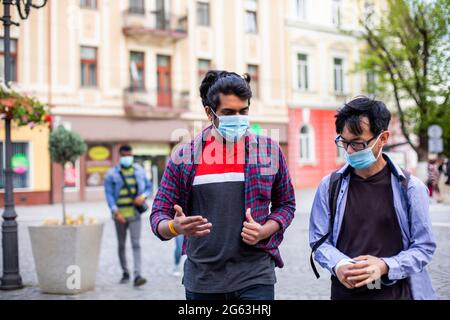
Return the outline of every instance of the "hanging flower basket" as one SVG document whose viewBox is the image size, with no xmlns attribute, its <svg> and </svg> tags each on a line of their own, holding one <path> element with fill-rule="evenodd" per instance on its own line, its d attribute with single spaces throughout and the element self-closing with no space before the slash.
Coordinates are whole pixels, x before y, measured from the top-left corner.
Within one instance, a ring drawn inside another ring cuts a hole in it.
<svg viewBox="0 0 450 320">
<path fill-rule="evenodd" d="M 6 90 L 4 87 L 0 86 L 0 119 L 9 119 L 19 126 L 27 126 L 32 129 L 36 126 L 41 125 L 52 126 L 52 118 L 46 109 L 46 106 L 33 97 L 26 96 L 12 90 Z"/>
</svg>

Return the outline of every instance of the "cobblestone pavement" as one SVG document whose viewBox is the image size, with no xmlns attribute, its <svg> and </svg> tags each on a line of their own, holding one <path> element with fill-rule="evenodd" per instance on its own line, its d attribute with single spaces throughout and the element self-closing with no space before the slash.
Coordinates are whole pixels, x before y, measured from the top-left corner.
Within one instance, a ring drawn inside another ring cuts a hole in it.
<svg viewBox="0 0 450 320">
<path fill-rule="evenodd" d="M 39 225 L 44 218 L 59 217 L 60 206 L 49 206 L 17 207 L 19 227 L 20 271 L 25 285 L 24 289 L 10 292 L 0 291 L 0 299 L 156 299 L 184 299 L 184 289 L 181 283 L 181 278 L 172 276 L 170 272 L 173 260 L 174 241 L 162 242 L 155 237 L 151 231 L 148 220 L 148 214 L 143 216 L 141 245 L 143 258 L 143 275 L 149 280 L 146 285 L 137 289 L 130 285 L 119 285 L 118 281 L 121 275 L 117 254 L 117 241 L 113 222 L 109 219 L 109 213 L 105 203 L 101 202 L 93 203 L 74 203 L 68 205 L 68 211 L 74 215 L 83 213 L 87 216 L 95 217 L 105 222 L 96 289 L 93 291 L 75 296 L 64 296 L 44 294 L 40 292 L 37 281 L 27 228 L 31 225 Z M 330 284 L 329 275 L 326 270 L 320 270 L 322 277 L 317 281 L 309 265 L 308 226 L 309 215 L 306 213 L 311 206 L 314 190 L 306 190 L 297 193 L 298 212 L 292 224 L 285 234 L 285 239 L 281 247 L 281 252 L 285 262 L 285 267 L 277 270 L 276 299 L 329 299 L 329 288 Z M 435 288 L 442 299 L 450 299 L 450 204 L 433 204 L 431 216 L 433 223 L 433 228 L 438 244 L 437 252 L 429 268 Z M 130 240 L 127 240 L 127 251 L 128 261 L 131 268 L 132 262 Z"/>
</svg>

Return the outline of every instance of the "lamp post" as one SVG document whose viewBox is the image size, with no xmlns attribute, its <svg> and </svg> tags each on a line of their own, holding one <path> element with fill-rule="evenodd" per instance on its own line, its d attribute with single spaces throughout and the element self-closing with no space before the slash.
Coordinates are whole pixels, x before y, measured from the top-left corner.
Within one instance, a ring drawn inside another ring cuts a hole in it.
<svg viewBox="0 0 450 320">
<path fill-rule="evenodd" d="M 13 172 L 11 164 L 12 151 L 11 134 L 11 119 L 5 117 L 5 191 L 4 195 L 5 208 L 3 213 L 2 234 L 3 266 L 3 275 L 1 279 L 0 289 L 5 290 L 12 290 L 22 288 L 22 280 L 19 271 L 18 238 L 18 231 L 16 219 L 17 216 L 14 207 Z M 39 9 L 46 5 L 47 0 L 41 0 L 41 4 L 34 4 L 32 0 L 3 0 L 3 15 L 0 19 L 3 23 L 4 29 L 4 65 L 5 85 L 9 87 L 12 73 L 11 66 L 10 37 L 10 29 L 11 25 L 17 26 L 20 24 L 11 20 L 11 6 L 15 6 L 19 15 L 20 19 L 25 20 L 28 18 L 31 8 Z"/>
</svg>

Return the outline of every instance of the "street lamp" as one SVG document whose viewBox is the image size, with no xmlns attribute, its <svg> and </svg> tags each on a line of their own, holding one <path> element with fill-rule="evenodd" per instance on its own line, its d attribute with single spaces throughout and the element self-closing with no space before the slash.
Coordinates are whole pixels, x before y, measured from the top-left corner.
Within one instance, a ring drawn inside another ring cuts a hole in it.
<svg viewBox="0 0 450 320">
<path fill-rule="evenodd" d="M 3 269 L 3 274 L 1 281 L 0 289 L 5 290 L 12 290 L 22 288 L 22 280 L 19 271 L 18 237 L 16 217 L 17 217 L 14 207 L 13 172 L 11 164 L 12 149 L 11 136 L 11 119 L 5 117 L 5 190 L 4 197 L 5 209 L 2 215 L 3 219 L 2 228 Z M 11 79 L 10 31 L 11 25 L 19 26 L 19 23 L 12 21 L 10 6 L 16 6 L 19 15 L 22 20 L 26 20 L 30 13 L 31 8 L 39 9 L 46 5 L 47 0 L 41 0 L 39 4 L 34 4 L 32 0 L 3 0 L 3 15 L 0 19 L 3 23 L 4 29 L 4 55 L 5 77 L 5 85 L 9 87 Z"/>
</svg>

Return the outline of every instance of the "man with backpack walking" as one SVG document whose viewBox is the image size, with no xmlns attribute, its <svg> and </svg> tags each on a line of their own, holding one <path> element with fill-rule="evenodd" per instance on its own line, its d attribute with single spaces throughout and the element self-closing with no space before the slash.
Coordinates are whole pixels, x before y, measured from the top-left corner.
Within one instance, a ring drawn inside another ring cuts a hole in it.
<svg viewBox="0 0 450 320">
<path fill-rule="evenodd" d="M 146 284 L 146 279 L 141 276 L 141 249 L 140 245 L 141 225 L 141 214 L 148 210 L 146 200 L 151 194 L 151 183 L 146 177 L 144 169 L 138 164 L 134 162 L 132 147 L 128 145 L 124 145 L 119 148 L 120 159 L 120 163 L 114 167 L 106 174 L 104 183 L 106 200 L 111 211 L 115 223 L 118 241 L 118 250 L 119 258 L 123 274 L 120 283 L 123 284 L 130 282 L 130 274 L 127 264 L 125 248 L 126 244 L 127 230 L 129 230 L 132 245 L 134 265 L 134 286 L 138 287 Z"/>
<path fill-rule="evenodd" d="M 388 129 L 391 116 L 384 103 L 360 96 L 346 104 L 336 113 L 336 146 L 344 149 L 347 163 L 343 168 L 325 177 L 317 190 L 310 217 L 310 244 L 312 248 L 311 263 L 317 277 L 320 277 L 314 265 L 313 256 L 317 262 L 331 273 L 331 300 L 365 299 L 389 300 L 432 299 L 436 298 L 426 266 L 431 260 L 436 248 L 431 228 L 427 187 L 418 179 L 398 167 L 382 150 L 388 141 L 390 133 Z"/>
</svg>

